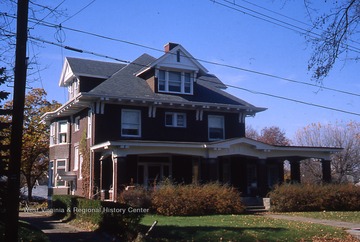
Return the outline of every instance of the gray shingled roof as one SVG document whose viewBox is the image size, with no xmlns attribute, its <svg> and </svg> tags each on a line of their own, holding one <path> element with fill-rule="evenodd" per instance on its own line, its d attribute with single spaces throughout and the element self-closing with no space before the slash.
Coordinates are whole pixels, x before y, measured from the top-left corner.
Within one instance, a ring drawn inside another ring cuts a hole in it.
<svg viewBox="0 0 360 242">
<path fill-rule="evenodd" d="M 126 66 L 125 64 L 116 63 L 92 60 L 78 58 L 70 57 L 66 57 L 67 61 L 68 61 L 72 71 L 76 76 L 96 76 L 109 78 L 110 77 L 117 71 Z"/>
<path fill-rule="evenodd" d="M 145 53 L 141 56 L 131 63 L 117 72 L 109 78 L 88 93 L 92 95 L 105 97 L 132 98 L 136 99 L 140 98 L 162 102 L 173 102 L 190 103 L 199 102 L 238 105 L 251 108 L 255 108 L 256 107 L 220 89 L 226 87 L 216 76 L 208 74 L 203 76 L 198 77 L 197 81 L 194 85 L 194 95 L 184 95 L 160 93 L 154 93 L 145 80 L 134 75 L 134 74 L 157 59 Z"/>
</svg>

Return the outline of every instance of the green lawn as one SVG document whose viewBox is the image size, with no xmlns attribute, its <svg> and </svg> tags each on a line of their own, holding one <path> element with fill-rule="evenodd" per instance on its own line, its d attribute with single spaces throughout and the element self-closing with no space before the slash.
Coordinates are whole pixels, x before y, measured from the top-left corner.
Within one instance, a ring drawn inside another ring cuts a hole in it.
<svg viewBox="0 0 360 242">
<path fill-rule="evenodd" d="M 143 230 L 145 232 L 156 219 L 159 222 L 150 235 L 152 241 L 244 241 L 299 241 L 303 239 L 306 241 L 311 240 L 315 237 L 328 238 L 340 238 L 345 240 L 347 234 L 343 230 L 327 226 L 281 220 L 277 220 L 265 217 L 253 215 L 221 215 L 205 216 L 183 217 L 171 217 L 155 215 L 146 215 L 142 220 L 141 224 L 144 225 Z"/>
<path fill-rule="evenodd" d="M 302 212 L 286 213 L 286 215 L 298 216 L 314 218 L 341 221 L 345 222 L 358 223 L 360 224 L 360 211 L 326 211 L 324 212 Z"/>
</svg>

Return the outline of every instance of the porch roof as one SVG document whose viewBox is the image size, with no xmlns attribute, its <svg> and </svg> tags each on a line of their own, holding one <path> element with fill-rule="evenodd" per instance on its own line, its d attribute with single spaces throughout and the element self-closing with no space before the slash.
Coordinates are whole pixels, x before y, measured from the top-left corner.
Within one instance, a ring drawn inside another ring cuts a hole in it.
<svg viewBox="0 0 360 242">
<path fill-rule="evenodd" d="M 165 141 L 124 140 L 116 141 L 109 141 L 92 146 L 91 150 L 95 152 L 101 152 L 105 156 L 109 155 L 121 157 L 128 155 L 164 154 L 174 154 L 196 156 L 207 158 L 214 158 L 228 156 L 236 156 L 236 155 L 253 157 L 261 159 L 274 158 L 285 158 L 300 157 L 305 159 L 308 158 L 316 158 L 330 160 L 330 157 L 333 153 L 340 152 L 343 148 L 333 147 L 317 147 L 295 146 L 278 146 L 266 144 L 255 140 L 244 137 L 210 142 L 187 142 Z"/>
</svg>

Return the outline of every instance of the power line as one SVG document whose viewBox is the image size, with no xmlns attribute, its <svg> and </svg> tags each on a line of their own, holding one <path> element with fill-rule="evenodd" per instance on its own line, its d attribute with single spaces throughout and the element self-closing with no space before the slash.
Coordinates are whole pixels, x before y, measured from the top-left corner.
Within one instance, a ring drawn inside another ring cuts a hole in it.
<svg viewBox="0 0 360 242">
<path fill-rule="evenodd" d="M 33 28 L 38 24 L 43 21 L 51 14 L 63 4 L 66 0 L 64 0 L 58 4 L 55 8 L 51 9 L 49 13 L 36 23 L 30 28 Z"/>
<path fill-rule="evenodd" d="M 314 84 L 283 77 L 276 75 L 240 67 L 206 60 L 197 58 L 193 58 L 194 60 L 205 63 L 218 66 L 229 68 L 263 76 L 295 83 L 323 89 L 323 90 L 327 90 L 353 96 L 360 97 L 360 94 L 342 90 L 328 87 L 321 85 L 321 86 Z M 93 36 L 104 39 L 127 44 L 159 52 L 163 52 L 163 50 L 156 48 L 136 43 L 107 36 L 102 35 L 86 31 L 76 29 L 64 26 L 53 24 L 48 22 L 42 21 L 40 24 L 46 27 L 56 28 L 60 28 L 76 32 Z M 114 57 L 104 56 L 100 54 L 95 54 L 95 55 L 106 58 L 111 59 L 122 62 L 123 61 L 118 59 Z M 80 52 L 75 47 L 74 51 Z M 29 21 L 36 21 L 38 20 L 31 19 Z M 1 14 L 9 15 L 5 13 L 0 13 Z M 72 48 L 73 47 L 68 47 L 64 49 Z M 90 53 L 90 51 L 86 51 L 86 53 Z M 63 47 L 60 44 L 59 47 Z M 13 15 L 9 17 L 14 17 Z M 56 45 L 56 43 L 52 43 Z"/>
<path fill-rule="evenodd" d="M 216 0 L 209 0 L 212 1 L 212 2 L 222 6 L 242 13 L 250 16 L 273 24 L 282 27 L 310 37 L 316 39 L 321 38 L 321 35 L 312 31 L 303 28 L 279 19 L 270 16 L 251 9 L 235 3 L 224 0 L 223 1 L 229 4 L 226 4 L 222 3 Z M 360 48 L 350 45 L 346 44 L 346 46 L 344 43 L 344 48 L 345 48 L 354 52 L 359 53 L 360 53 Z M 356 41 L 352 41 L 350 42 L 354 42 Z M 232 5 L 227 5 L 230 4 Z M 240 8 L 235 8 L 238 7 Z M 243 9 L 245 10 L 240 10 Z"/>
<path fill-rule="evenodd" d="M 92 0 L 92 1 L 78 11 L 74 14 L 63 21 L 60 23 L 62 24 L 67 21 L 69 20 L 84 10 L 96 1 L 97 0 Z"/>
<path fill-rule="evenodd" d="M 262 95 L 267 96 L 274 98 L 280 99 L 293 102 L 310 106 L 316 107 L 333 111 L 340 112 L 353 115 L 360 116 L 360 113 L 357 113 L 349 111 L 344 110 L 322 105 L 311 103 L 303 101 L 285 97 L 267 93 L 251 90 L 244 88 L 227 84 L 223 84 L 226 85 L 228 87 L 246 91 L 251 93 L 254 94 Z"/>
<path fill-rule="evenodd" d="M 254 94 L 258 94 L 268 96 L 274 98 L 280 99 L 297 103 L 305 105 L 329 110 L 353 115 L 360 116 L 360 113 L 357 113 L 340 109 L 335 108 L 327 106 L 311 103 L 295 99 L 285 97 L 272 94 L 268 93 L 251 90 L 244 88 L 228 84 L 223 84 L 228 87 L 246 91 Z M 125 63 L 138 65 L 143 67 L 147 67 L 147 65 L 143 65 L 129 61 L 121 60 L 120 59 L 107 56 L 100 54 L 95 53 L 68 46 L 63 46 L 59 44 L 52 42 L 32 37 L 29 37 L 32 39 L 43 42 L 43 43 L 52 44 L 69 50 L 82 53 L 86 53 L 111 59 L 112 59 Z M 200 80 L 205 81 L 211 83 L 215 83 L 208 80 L 203 79 L 199 78 Z"/>
</svg>

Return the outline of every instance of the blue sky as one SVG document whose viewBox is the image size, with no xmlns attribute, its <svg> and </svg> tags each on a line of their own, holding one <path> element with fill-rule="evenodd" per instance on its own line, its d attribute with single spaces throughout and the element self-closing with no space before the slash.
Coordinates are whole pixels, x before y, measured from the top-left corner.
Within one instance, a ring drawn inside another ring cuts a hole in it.
<svg viewBox="0 0 360 242">
<path fill-rule="evenodd" d="M 56 19 L 48 17 L 44 21 L 58 24 L 62 22 L 62 26 L 98 34 L 161 50 L 167 42 L 179 43 L 196 58 L 209 61 L 314 84 L 307 69 L 308 60 L 311 53 L 311 45 L 306 41 L 305 36 L 274 24 L 223 6 L 217 3 L 238 7 L 234 3 L 304 28 L 308 26 L 240 0 L 223 1 L 197 0 L 151 0 L 113 1 L 87 0 L 75 1 L 65 0 L 59 8 L 65 10 L 66 15 Z M 338 93 L 317 87 L 312 87 L 222 66 L 202 63 L 210 72 L 218 76 L 224 83 L 247 89 L 356 113 L 360 113 L 360 97 Z M 266 126 L 278 126 L 286 132 L 288 138 L 292 139 L 296 130 L 314 122 L 326 123 L 341 120 L 346 122 L 351 120 L 360 121 L 360 116 L 347 114 L 256 94 L 233 88 L 227 88 L 228 92 L 257 106 L 269 108 L 266 112 L 259 113 L 253 118 L 247 118 L 247 123 L 258 130 Z M 125 43 L 108 40 L 64 29 L 56 29 L 39 24 L 30 30 L 30 35 L 59 44 L 59 36 L 62 36 L 63 45 L 131 61 L 143 53 L 147 53 L 155 57 L 161 56 L 162 52 Z M 97 56 L 70 51 L 44 42 L 40 47 L 29 45 L 29 52 L 35 52 L 41 69 L 34 77 L 41 80 L 33 82 L 31 86 L 44 87 L 49 97 L 63 103 L 67 100 L 66 91 L 57 86 L 64 58 L 69 56 L 111 61 Z M 345 60 L 346 55 L 342 57 L 330 74 L 324 81 L 324 86 L 360 94 L 360 84 L 358 72 L 358 63 Z M 259 6 L 309 24 L 303 1 L 265 0 L 263 1 L 251 1 Z M 317 7 L 324 9 L 328 7 L 326 1 L 319 1 Z M 80 13 L 73 15 L 90 3 L 92 3 Z M 52 1 L 54 7 L 63 1 Z M 353 57 L 355 53 L 348 53 L 348 57 Z M 72 17 L 64 22 L 68 17 Z"/>
</svg>

